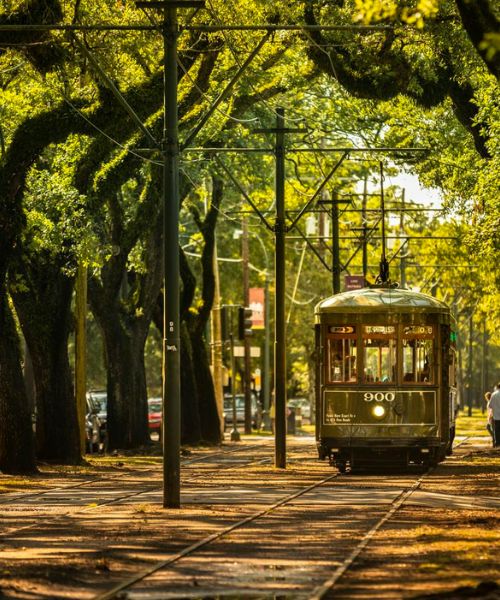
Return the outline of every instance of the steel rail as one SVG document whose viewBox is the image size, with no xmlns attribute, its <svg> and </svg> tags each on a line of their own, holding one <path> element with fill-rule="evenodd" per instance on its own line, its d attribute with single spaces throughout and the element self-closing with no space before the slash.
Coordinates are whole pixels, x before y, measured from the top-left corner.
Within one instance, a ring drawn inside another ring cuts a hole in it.
<svg viewBox="0 0 500 600">
<path fill-rule="evenodd" d="M 39 497 L 53 492 L 73 489 L 81 487 L 85 485 L 99 481 L 111 480 L 115 477 L 107 477 L 99 478 L 95 478 L 86 480 L 75 484 L 71 484 L 55 487 L 38 492 L 29 493 L 17 492 L 8 492 L 0 495 L 0 504 L 14 503 L 18 500 L 23 500 L 29 498 Z"/>
<path fill-rule="evenodd" d="M 332 589 L 354 563 L 358 557 L 374 537 L 379 530 L 401 507 L 406 501 L 420 486 L 423 480 L 435 470 L 437 465 L 431 467 L 417 479 L 411 487 L 401 492 L 393 501 L 389 509 L 365 535 L 356 546 L 349 555 L 335 571 L 331 577 L 321 585 L 316 587 L 312 594 L 308 596 L 308 600 L 322 600 Z M 463 440 L 456 444 L 455 449 L 471 438 L 470 435 Z"/>
<path fill-rule="evenodd" d="M 174 554 L 168 558 L 158 562 L 127 579 L 122 581 L 106 592 L 101 593 L 93 597 L 92 600 L 110 600 L 121 597 L 121 592 L 144 580 L 151 575 L 174 563 L 232 532 L 287 504 L 297 498 L 333 479 L 339 477 L 341 473 L 334 474 L 302 489 L 286 496 L 277 502 L 225 528 L 210 535 Z M 317 600 L 325 596 L 355 561 L 359 555 L 373 538 L 378 530 L 389 520 L 420 485 L 423 479 L 435 469 L 434 465 L 424 473 L 408 488 L 404 489 L 392 503 L 389 509 L 365 535 L 350 554 L 336 570 L 331 578 L 321 585 L 316 587 L 311 596 L 306 596 L 311 600 Z M 458 443 L 455 447 L 461 446 L 469 437 Z"/>
<path fill-rule="evenodd" d="M 390 508 L 365 535 L 350 554 L 335 571 L 330 579 L 329 579 L 313 591 L 312 595 L 308 596 L 308 600 L 321 600 L 334 586 L 345 573 L 353 564 L 356 559 L 366 547 L 373 538 L 377 532 L 395 513 L 403 504 L 408 497 L 419 487 L 424 477 L 434 470 L 434 466 L 421 476 L 409 489 L 403 490 L 397 498 L 393 502 Z"/>
<path fill-rule="evenodd" d="M 123 476 L 123 471 L 121 471 L 115 476 L 111 475 L 107 476 L 91 478 L 74 484 L 63 485 L 50 488 L 42 491 L 30 493 L 16 492 L 7 492 L 4 494 L 0 494 L 0 505 L 5 504 L 14 504 L 18 501 L 22 501 L 50 494 L 55 492 L 76 489 L 86 485 L 114 480 Z M 263 443 L 241 446 L 228 450 L 210 454 L 182 461 L 182 466 L 186 466 L 195 463 L 206 461 L 215 457 L 239 452 L 245 450 L 269 446 L 266 439 Z M 146 474 L 153 471 L 152 467 L 140 471 L 136 469 L 135 474 Z"/>
<path fill-rule="evenodd" d="M 161 488 L 161 483 L 151 485 L 138 491 L 131 491 L 121 496 L 73 511 L 68 511 L 62 514 L 26 525 L 9 529 L 1 533 L 5 537 L 23 531 L 38 527 L 42 524 L 47 524 L 58 521 L 63 518 L 96 510 L 102 507 L 118 503 L 129 498 L 135 497 Z M 78 488 L 84 485 L 117 479 L 118 475 L 115 477 L 105 477 L 98 479 L 87 480 L 76 485 L 52 488 L 43 492 L 23 495 L 13 499 L 7 499 L 1 502 L 2 504 L 11 501 L 12 505 L 18 500 L 46 495 L 56 491 Z M 246 446 L 242 446 L 227 451 L 209 455 L 188 461 L 184 462 L 183 466 L 212 458 L 215 456 L 219 456 L 236 453 L 240 451 L 269 446 L 269 444 L 263 443 Z M 247 466 L 253 463 L 259 464 L 269 459 L 260 459 L 251 459 L 244 463 L 240 463 L 220 466 L 219 469 L 224 471 L 243 466 Z M 197 477 L 190 476 L 190 479 L 186 479 L 186 484 L 199 479 L 207 474 L 202 473 Z M 153 469 L 146 469 L 142 473 L 147 473 Z"/>
<path fill-rule="evenodd" d="M 289 494 L 277 502 L 227 527 L 208 536 L 173 555 L 167 559 L 160 561 L 148 568 L 120 583 L 108 591 L 93 597 L 92 600 L 110 600 L 116 597 L 121 592 L 171 564 L 193 553 L 197 550 L 246 525 L 264 516 L 325 483 L 339 476 L 339 473 L 335 473 L 327 477 L 296 492 Z"/>
</svg>

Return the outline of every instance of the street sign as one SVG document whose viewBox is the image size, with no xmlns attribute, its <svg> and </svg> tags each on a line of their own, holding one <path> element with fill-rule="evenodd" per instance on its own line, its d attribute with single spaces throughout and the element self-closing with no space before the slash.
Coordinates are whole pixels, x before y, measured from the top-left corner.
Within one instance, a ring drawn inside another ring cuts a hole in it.
<svg viewBox="0 0 500 600">
<path fill-rule="evenodd" d="M 345 290 L 347 291 L 359 289 L 365 287 L 365 279 L 363 275 L 345 275 Z"/>
<path fill-rule="evenodd" d="M 252 310 L 252 329 L 264 329 L 265 325 L 264 308 L 265 301 L 265 297 L 264 288 L 249 288 L 249 306 Z"/>
<path fill-rule="evenodd" d="M 251 358 L 259 358 L 261 355 L 261 351 L 260 347 L 251 347 L 250 350 L 250 354 Z M 234 356 L 237 357 L 244 357 L 244 346 L 234 346 Z"/>
</svg>

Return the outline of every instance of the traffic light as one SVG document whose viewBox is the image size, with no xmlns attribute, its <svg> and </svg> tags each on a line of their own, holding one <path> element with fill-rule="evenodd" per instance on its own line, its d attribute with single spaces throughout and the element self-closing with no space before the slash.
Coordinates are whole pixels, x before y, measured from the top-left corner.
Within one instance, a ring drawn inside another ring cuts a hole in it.
<svg viewBox="0 0 500 600">
<path fill-rule="evenodd" d="M 238 309 L 238 339 L 243 340 L 248 336 L 252 335 L 252 316 L 253 312 L 251 308 L 239 306 Z"/>
</svg>

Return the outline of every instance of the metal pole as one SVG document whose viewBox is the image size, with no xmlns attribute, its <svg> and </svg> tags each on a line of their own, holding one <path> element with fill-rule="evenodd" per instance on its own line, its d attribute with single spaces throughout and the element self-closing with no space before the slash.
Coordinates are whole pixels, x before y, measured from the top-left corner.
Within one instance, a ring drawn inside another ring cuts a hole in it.
<svg viewBox="0 0 500 600">
<path fill-rule="evenodd" d="M 166 6 L 164 13 L 163 33 L 164 47 L 164 133 L 162 144 L 164 163 L 163 202 L 164 219 L 163 224 L 164 280 L 164 324 L 163 357 L 163 429 L 165 433 L 163 445 L 164 463 L 163 468 L 164 472 L 163 507 L 180 508 L 180 345 L 179 264 L 178 229 L 179 217 L 179 190 L 178 167 L 179 155 L 177 97 L 177 43 L 178 29 L 176 7 Z"/>
<path fill-rule="evenodd" d="M 485 366 L 484 371 L 484 387 L 483 394 L 488 391 L 490 383 L 489 370 L 489 333 L 486 328 L 486 320 L 483 323 L 484 330 L 483 328 L 483 349 Z"/>
<path fill-rule="evenodd" d="M 276 164 L 275 187 L 276 203 L 275 240 L 275 359 L 275 465 L 278 468 L 286 468 L 286 352 L 285 293 L 285 241 L 286 235 L 285 212 L 285 195 L 284 191 L 285 177 L 284 118 L 284 108 L 280 107 L 276 109 L 277 115 L 276 130 L 276 144 L 275 148 Z"/>
<path fill-rule="evenodd" d="M 482 414 L 484 414 L 486 407 L 484 400 L 484 395 L 487 390 L 486 379 L 486 369 L 487 347 L 487 337 L 486 320 L 483 316 L 482 327 L 483 325 L 482 340 L 481 367 L 481 384 L 479 396 L 480 405 Z"/>
<path fill-rule="evenodd" d="M 266 257 L 265 295 L 264 324 L 265 328 L 264 351 L 264 359 L 262 383 L 263 393 L 264 415 L 264 430 L 269 431 L 271 430 L 270 410 L 270 323 L 269 312 L 270 308 L 269 293 L 269 277 L 267 259 Z"/>
<path fill-rule="evenodd" d="M 244 395 L 245 399 L 244 406 L 244 428 L 245 434 L 252 434 L 251 379 L 251 362 L 250 358 L 251 348 L 251 341 L 249 337 L 245 335 L 243 340 L 244 352 Z M 243 281 L 243 303 L 245 307 L 249 307 L 249 251 L 248 222 L 247 217 L 243 217 L 242 222 L 242 259 Z"/>
<path fill-rule="evenodd" d="M 212 310 L 212 317 L 211 321 L 212 327 L 212 354 L 213 376 L 217 409 L 220 418 L 222 435 L 224 431 L 223 415 L 224 407 L 223 396 L 224 398 L 223 387 L 223 347 L 221 323 L 220 288 L 220 282 L 219 269 L 217 257 L 218 253 L 217 246 L 217 241 L 215 238 L 214 245 L 213 267 L 214 269 L 214 304 Z"/>
<path fill-rule="evenodd" d="M 472 415 L 472 397 L 473 393 L 472 384 L 473 354 L 473 313 L 472 311 L 469 320 L 469 329 L 468 352 L 468 374 L 467 378 L 468 382 L 468 392 L 467 396 L 468 412 L 468 416 L 471 417 Z"/>
<path fill-rule="evenodd" d="M 336 192 L 332 192 L 332 207 L 331 211 L 332 225 L 332 282 L 333 294 L 336 294 L 340 293 L 340 274 L 341 270 L 340 261 L 339 223 L 339 216 L 338 195 Z"/>
<path fill-rule="evenodd" d="M 366 212 L 367 208 L 367 201 L 368 193 L 367 189 L 368 179 L 368 175 L 369 174 L 365 173 L 364 179 L 361 215 L 362 217 L 363 236 L 362 243 L 362 263 L 363 269 L 364 283 L 366 286 L 366 282 L 368 273 L 368 264 L 367 241 L 367 234 L 368 230 L 367 221 L 367 216 Z"/>
<path fill-rule="evenodd" d="M 408 247 L 409 241 L 407 241 L 407 245 L 405 249 L 401 252 L 400 265 L 400 269 L 401 287 L 406 289 L 406 256 L 408 251 Z M 400 218 L 400 227 L 399 234 L 403 237 L 405 236 L 404 219 L 405 209 L 405 190 L 403 187 L 401 199 L 402 207 Z"/>
<path fill-rule="evenodd" d="M 237 426 L 236 396 L 236 372 L 234 350 L 233 316 L 234 311 L 234 307 L 231 307 L 230 318 L 230 351 L 231 373 L 231 382 L 232 404 L 232 414 L 233 428 L 230 434 L 230 440 L 236 442 L 240 441 L 240 435 Z"/>
</svg>

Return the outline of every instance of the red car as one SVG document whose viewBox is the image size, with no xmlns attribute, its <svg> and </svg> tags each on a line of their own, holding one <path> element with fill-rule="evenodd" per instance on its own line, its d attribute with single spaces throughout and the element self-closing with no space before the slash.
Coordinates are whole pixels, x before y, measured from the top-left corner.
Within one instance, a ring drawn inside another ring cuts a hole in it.
<svg viewBox="0 0 500 600">
<path fill-rule="evenodd" d="M 159 439 L 161 439 L 162 408 L 162 398 L 148 398 L 148 422 L 150 435 L 153 432 L 157 432 L 159 436 Z"/>
</svg>

